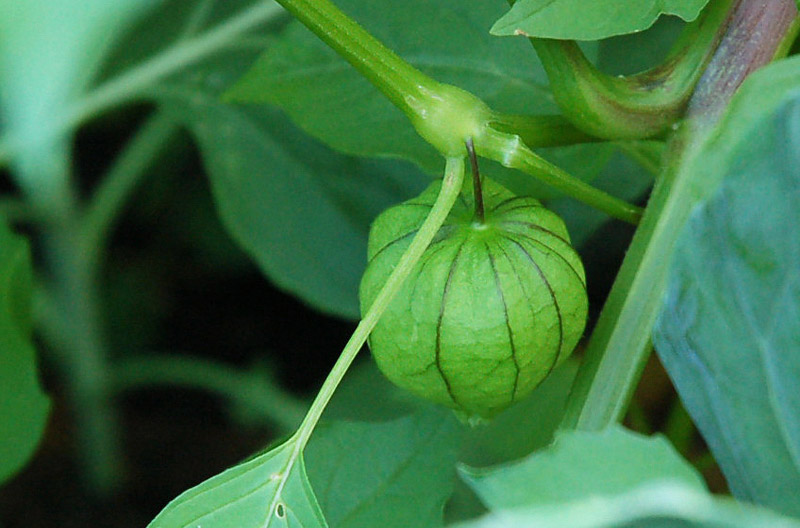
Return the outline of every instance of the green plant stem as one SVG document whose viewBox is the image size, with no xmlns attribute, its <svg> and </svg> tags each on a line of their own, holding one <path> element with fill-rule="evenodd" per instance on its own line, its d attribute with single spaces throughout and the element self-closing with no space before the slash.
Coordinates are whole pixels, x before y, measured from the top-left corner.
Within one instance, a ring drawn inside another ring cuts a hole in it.
<svg viewBox="0 0 800 528">
<path fill-rule="evenodd" d="M 665 435 L 680 454 L 686 458 L 690 458 L 692 445 L 693 436 L 695 428 L 691 418 L 680 399 L 676 397 L 673 403 L 663 429 Z"/>
<path fill-rule="evenodd" d="M 223 49 L 237 38 L 281 15 L 284 11 L 278 6 L 270 2 L 257 2 L 255 5 L 244 10 L 216 27 L 194 37 L 178 39 L 177 43 L 139 65 L 105 82 L 88 93 L 74 104 L 66 109 L 51 134 L 55 137 L 96 115 L 138 96 L 159 80 L 176 73 Z M 4 166 L 21 149 L 20 139 L 13 135 L 13 131 L 8 135 L 0 136 L 0 166 Z"/>
<path fill-rule="evenodd" d="M 649 141 L 621 141 L 615 143 L 618 148 L 632 159 L 653 176 L 657 176 L 661 170 L 664 146 L 663 142 Z"/>
<path fill-rule="evenodd" d="M 477 157 L 472 139 L 467 140 L 466 145 L 471 171 L 472 177 L 473 195 L 474 205 L 473 222 L 480 224 L 485 224 L 485 211 L 481 179 Z"/>
<path fill-rule="evenodd" d="M 102 334 L 94 277 L 83 254 L 83 242 L 78 215 L 67 202 L 62 209 L 63 214 L 57 218 L 48 218 L 41 226 L 43 251 L 50 276 L 45 285 L 50 317 L 39 322 L 45 324 L 49 321 L 54 327 L 44 329 L 44 334 L 60 362 L 75 415 L 77 442 L 87 484 L 96 494 L 105 495 L 114 490 L 120 482 L 122 454 L 118 438 L 119 425 L 112 406 L 105 355 L 105 345 Z"/>
<path fill-rule="evenodd" d="M 438 83 L 406 62 L 372 36 L 328 0 L 278 0 L 316 35 L 336 51 L 377 87 L 392 103 L 405 113 L 420 135 L 446 157 L 463 155 L 464 141 L 472 137 L 478 154 L 513 168 L 518 168 L 569 195 L 614 217 L 636 224 L 641 213 L 640 209 L 590 186 L 534 154 L 524 143 L 514 128 L 521 125 L 521 131 L 530 141 L 547 144 L 546 135 L 554 133 L 553 144 L 563 144 L 567 141 L 583 142 L 591 139 L 557 116 L 530 117 L 508 116 L 494 112 L 477 97 L 457 87 Z"/>
<path fill-rule="evenodd" d="M 518 136 L 500 133 L 491 129 L 484 134 L 483 141 L 476 145 L 479 154 L 499 162 L 504 166 L 520 170 L 534 177 L 574 198 L 606 213 L 612 217 L 634 224 L 638 223 L 642 214 L 642 209 L 610 195 L 568 174 L 564 171 L 536 154 L 524 144 Z"/>
<path fill-rule="evenodd" d="M 592 135 L 609 139 L 638 139 L 659 135 L 680 118 L 697 82 L 709 61 L 724 31 L 734 0 L 712 0 L 697 21 L 689 25 L 665 61 L 653 69 L 635 75 L 618 77 L 602 73 L 590 63 L 575 42 L 532 38 L 531 41 L 548 75 L 555 98 L 565 115 L 579 128 Z"/>
<path fill-rule="evenodd" d="M 46 319 L 37 319 L 37 328 L 50 346 L 46 348 L 58 362 L 75 419 L 75 441 L 84 477 L 89 487 L 98 494 L 109 493 L 119 483 L 121 456 L 117 435 L 119 429 L 108 395 L 103 340 L 98 319 L 95 286 L 83 255 L 77 194 L 71 183 L 71 161 L 69 144 L 60 143 L 40 145 L 37 151 L 30 150 L 16 167 L 20 180 L 50 183 L 28 190 L 27 200 L 37 222 L 41 266 L 45 269 L 36 275 L 41 283 L 36 305 L 40 313 L 44 307 Z"/>
<path fill-rule="evenodd" d="M 382 315 L 418 262 L 449 214 L 462 188 L 465 170 L 464 158 L 447 158 L 445 174 L 440 192 L 430 212 L 409 246 L 402 256 L 381 290 L 360 322 L 320 390 L 297 433 L 299 450 L 304 448 L 323 411 L 353 360 Z"/>
<path fill-rule="evenodd" d="M 272 519 L 281 500 L 281 494 L 295 464 L 300 458 L 323 412 L 353 361 L 389 304 L 398 292 L 443 224 L 458 197 L 463 184 L 465 167 L 463 157 L 449 157 L 446 162 L 445 173 L 440 192 L 430 212 L 384 285 L 360 322 L 331 370 L 297 431 L 288 442 L 293 448 L 281 473 L 281 478 L 273 499 L 267 509 L 267 519 Z"/>
<path fill-rule="evenodd" d="M 179 40 L 190 38 L 198 32 L 212 13 L 216 0 L 198 0 L 184 25 L 183 30 L 179 38 Z"/>
<path fill-rule="evenodd" d="M 277 426 L 280 432 L 292 431 L 299 425 L 305 413 L 306 407 L 305 403 L 282 391 L 271 378 L 257 371 L 243 371 L 218 362 L 198 358 L 175 355 L 144 355 L 124 358 L 113 363 L 111 373 L 112 386 L 116 392 L 134 390 L 155 386 L 182 387 L 201 390 L 217 394 L 232 403 L 238 408 L 257 415 L 260 419 Z"/>
<path fill-rule="evenodd" d="M 117 158 L 95 192 L 83 215 L 82 237 L 86 260 L 92 269 L 96 268 L 110 230 L 113 226 L 125 203 L 150 164 L 167 145 L 169 140 L 178 130 L 178 125 L 164 113 L 158 111 L 154 116 L 150 117 L 135 135 L 127 144 L 124 151 Z"/>
<path fill-rule="evenodd" d="M 282 11 L 278 6 L 270 2 L 259 2 L 216 27 L 195 37 L 180 39 L 177 44 L 137 66 L 97 87 L 79 102 L 67 116 L 66 121 L 71 124 L 80 123 L 88 117 L 92 116 L 128 100 L 157 81 L 177 72 L 219 51 L 238 37 L 277 17 Z"/>
<path fill-rule="evenodd" d="M 701 144 L 709 135 L 730 99 L 747 74 L 770 61 L 791 27 L 797 12 L 792 0 L 776 0 L 765 5 L 758 0 L 742 0 L 738 5 L 725 35 L 691 99 L 686 123 L 676 132 L 669 143 L 665 168 L 657 182 L 647 207 L 589 343 L 566 407 L 561 429 L 599 430 L 621 419 L 651 351 L 651 330 L 660 308 L 674 245 L 692 209 L 700 198 L 692 169 Z"/>
<path fill-rule="evenodd" d="M 328 0 L 276 0 L 290 12 L 301 22 L 354 67 L 360 73 L 376 86 L 394 105 L 402 110 L 408 115 L 415 113 L 414 104 L 409 99 L 427 99 L 425 91 L 434 89 L 437 83 L 409 64 L 375 38 Z"/>
<path fill-rule="evenodd" d="M 629 407 L 626 421 L 630 424 L 630 428 L 635 431 L 645 435 L 650 435 L 653 431 L 645 411 L 640 403 L 635 399 L 633 399 Z"/>
</svg>

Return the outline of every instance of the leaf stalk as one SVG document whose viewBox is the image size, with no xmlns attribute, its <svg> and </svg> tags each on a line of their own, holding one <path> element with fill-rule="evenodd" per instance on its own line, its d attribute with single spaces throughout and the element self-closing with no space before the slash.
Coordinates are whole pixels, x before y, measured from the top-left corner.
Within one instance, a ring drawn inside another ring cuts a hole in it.
<svg viewBox="0 0 800 528">
<path fill-rule="evenodd" d="M 335 50 L 369 80 L 394 104 L 405 113 L 420 135 L 445 157 L 463 156 L 464 143 L 471 137 L 478 155 L 497 161 L 508 167 L 520 169 L 571 196 L 603 211 L 613 217 L 636 224 L 641 214 L 641 210 L 592 187 L 542 159 L 531 151 L 513 129 L 515 125 L 523 124 L 526 137 L 541 138 L 552 130 L 559 130 L 561 138 L 572 135 L 578 142 L 587 139 L 586 135 L 576 130 L 558 117 L 523 118 L 496 113 L 476 96 L 460 88 L 435 81 L 406 62 L 337 8 L 330 0 L 277 0 L 322 40 Z M 537 125 L 543 125 L 542 129 L 536 131 Z"/>
<path fill-rule="evenodd" d="M 642 73 L 620 77 L 604 74 L 591 64 L 574 41 L 533 38 L 530 39 L 548 75 L 555 98 L 565 116 L 578 128 L 589 134 L 606 139 L 642 139 L 661 135 L 682 116 L 695 87 L 725 31 L 735 0 L 712 0 L 697 20 L 689 24 L 663 63 Z"/>
<path fill-rule="evenodd" d="M 561 429 L 599 430 L 621 420 L 652 350 L 651 331 L 660 308 L 674 245 L 692 209 L 703 196 L 698 190 L 708 186 L 708 182 L 698 182 L 693 168 L 702 143 L 713 134 L 714 126 L 737 89 L 749 73 L 771 61 L 794 27 L 797 10 L 793 0 L 776 0 L 765 3 L 760 0 L 742 0 L 737 6 L 725 35 L 690 101 L 688 118 L 670 139 L 665 168 L 657 182 L 640 225 L 636 233 L 588 344 L 582 363 L 567 402 Z"/>
</svg>

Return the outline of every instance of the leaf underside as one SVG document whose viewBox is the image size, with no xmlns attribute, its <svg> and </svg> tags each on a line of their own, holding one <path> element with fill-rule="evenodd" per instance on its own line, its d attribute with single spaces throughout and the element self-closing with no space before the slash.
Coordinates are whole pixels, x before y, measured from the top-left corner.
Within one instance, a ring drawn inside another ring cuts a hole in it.
<svg viewBox="0 0 800 528">
<path fill-rule="evenodd" d="M 557 433 L 554 443 L 543 451 L 538 451 L 515 463 L 486 469 L 462 468 L 461 475 L 490 509 L 502 509 L 579 500 L 592 496 L 605 495 L 611 496 L 633 490 L 647 482 L 668 480 L 696 490 L 705 490 L 702 478 L 674 450 L 666 439 L 659 437 L 648 438 L 615 426 L 598 433 L 574 431 Z"/>
<path fill-rule="evenodd" d="M 307 478 L 302 456 L 293 459 L 294 439 L 239 465 L 233 467 L 184 492 L 166 506 L 162 512 L 149 524 L 147 528 L 276 528 L 281 527 L 328 528 Z"/>
<path fill-rule="evenodd" d="M 616 425 L 602 432 L 563 431 L 557 434 L 554 444 L 518 462 L 484 470 L 462 469 L 462 475 L 491 511 L 479 520 L 457 525 L 457 528 L 515 528 L 525 526 L 541 528 L 640 528 L 669 527 L 696 528 L 799 528 L 800 523 L 771 512 L 744 505 L 727 498 L 716 498 L 707 493 L 702 479 L 692 467 L 678 455 L 664 438 L 639 436 Z"/>
<path fill-rule="evenodd" d="M 769 506 L 785 513 L 800 516 L 800 375 L 800 330 L 800 243 L 798 203 L 800 199 L 800 180 L 796 169 L 800 161 L 800 129 L 796 126 L 800 115 L 800 100 L 796 95 L 753 130 L 745 131 L 731 153 L 721 188 L 694 213 L 678 243 L 666 300 L 654 333 L 656 347 L 685 404 L 703 434 L 737 497 Z"/>
<path fill-rule="evenodd" d="M 581 0 L 518 0 L 509 11 L 495 23 L 491 30 L 492 34 L 501 36 L 520 35 L 541 38 L 590 41 L 642 31 L 652 26 L 661 15 L 675 15 L 687 21 L 694 20 L 709 0 L 638 0 L 634 2 L 627 0 L 595 0 L 588 2 Z"/>
</svg>

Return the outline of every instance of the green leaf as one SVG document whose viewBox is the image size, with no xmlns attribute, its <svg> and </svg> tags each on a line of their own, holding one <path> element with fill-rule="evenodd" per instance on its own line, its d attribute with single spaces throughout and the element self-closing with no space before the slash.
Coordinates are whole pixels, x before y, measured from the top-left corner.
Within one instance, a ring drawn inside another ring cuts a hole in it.
<svg viewBox="0 0 800 528">
<path fill-rule="evenodd" d="M 528 396 L 500 414 L 487 424 L 468 431 L 467 438 L 460 458 L 462 462 L 472 465 L 483 466 L 519 459 L 540 448 L 549 444 L 560 421 L 565 403 L 578 368 L 578 361 L 571 358 L 556 369 Z"/>
<path fill-rule="evenodd" d="M 592 181 L 592 185 L 612 195 L 635 204 L 652 185 L 653 177 L 638 164 L 618 151 L 614 152 L 613 145 L 609 144 L 613 157 L 585 181 Z M 568 228 L 572 245 L 578 249 L 596 233 L 599 228 L 611 219 L 605 213 L 567 197 L 561 197 L 547 202 L 547 206 L 563 218 Z M 647 142 L 643 147 L 652 151 L 657 158 L 663 143 Z M 571 163 L 583 161 L 584 167 L 589 167 L 592 161 L 578 155 Z M 581 174 L 576 167 L 572 174 Z M 568 163 L 561 163 L 566 167 Z"/>
<path fill-rule="evenodd" d="M 373 422 L 397 419 L 413 413 L 428 403 L 393 384 L 381 373 L 372 358 L 361 358 L 364 360 L 351 366 L 327 407 L 324 415 L 326 420 L 335 421 L 352 421 Z M 364 394 L 369 394 L 369 398 L 365 398 Z"/>
<path fill-rule="evenodd" d="M 724 472 L 735 496 L 793 515 L 800 515 L 800 376 L 800 267 L 800 215 L 796 206 L 800 198 L 800 179 L 795 169 L 800 161 L 800 131 L 796 125 L 800 116 L 800 93 L 795 86 L 800 74 L 796 60 L 759 77 L 739 98 L 718 136 L 727 139 L 724 152 L 716 151 L 717 178 L 724 181 L 713 195 L 695 211 L 678 241 L 665 302 L 654 332 L 657 349 L 684 402 Z M 793 88 L 782 75 L 790 72 L 796 81 Z M 776 100 L 784 102 L 775 109 Z"/>
<path fill-rule="evenodd" d="M 407 417 L 383 423 L 337 422 L 319 427 L 312 439 L 306 453 L 309 477 L 317 490 L 320 504 L 332 527 L 343 528 L 425 528 L 442 526 L 443 506 L 453 489 L 454 469 L 463 429 L 450 411 L 429 407 Z"/>
<path fill-rule="evenodd" d="M 217 95 L 248 61 L 249 54 L 231 53 L 192 70 L 188 75 L 153 89 L 152 94 L 170 114 L 187 126 L 197 141 L 211 184 L 217 208 L 224 225 L 238 243 L 276 284 L 322 311 L 354 319 L 359 317 L 357 294 L 360 277 L 366 264 L 366 242 L 370 222 L 382 209 L 419 193 L 429 179 L 409 164 L 393 161 L 367 161 L 341 155 L 316 142 L 298 130 L 277 111 L 266 107 L 240 106 L 221 102 Z"/>
<path fill-rule="evenodd" d="M 628 492 L 608 497 L 587 497 L 567 503 L 555 505 L 548 504 L 522 509 L 496 511 L 479 520 L 457 525 L 458 528 L 631 528 L 800 528 L 800 523 L 769 511 L 747 506 L 726 498 L 715 498 L 708 494 L 686 485 L 663 483 L 646 483 Z"/>
<path fill-rule="evenodd" d="M 647 29 L 662 15 L 675 15 L 687 21 L 694 20 L 709 0 L 638 0 L 634 2 L 627 0 L 595 0 L 591 2 L 580 0 L 518 0 L 507 14 L 501 17 L 490 30 L 492 34 L 501 36 L 522 35 L 533 37 L 569 40 L 598 40 L 618 35 L 633 33 Z"/>
<path fill-rule="evenodd" d="M 218 209 L 223 222 L 235 239 L 255 260 L 266 274 L 280 287 L 293 293 L 320 310 L 354 319 L 358 317 L 357 291 L 360 278 L 366 263 L 366 242 L 369 223 L 382 207 L 403 198 L 412 196 L 422 177 L 413 168 L 365 162 L 339 155 L 307 139 L 276 113 L 262 108 L 237 108 L 199 97 L 195 93 L 181 108 L 177 102 L 170 108 L 185 121 L 199 143 Z M 346 193 L 346 187 L 354 188 L 359 182 L 369 182 L 356 192 Z M 348 205 L 360 199 L 360 206 Z"/>
<path fill-rule="evenodd" d="M 643 484 L 652 481 L 673 481 L 698 490 L 704 490 L 703 481 L 693 468 L 680 457 L 664 437 L 644 437 L 617 426 L 599 432 L 570 431 L 558 433 L 553 444 L 545 450 L 536 452 L 516 463 L 487 469 L 461 468 L 462 476 L 490 509 L 503 509 L 584 499 L 591 496 L 607 495 L 611 496 L 630 491 Z"/>
<path fill-rule="evenodd" d="M 546 76 L 527 43 L 494 39 L 487 32 L 488 24 L 503 12 L 504 1 L 498 0 L 449 0 L 434 2 L 419 0 L 396 2 L 389 0 L 340 0 L 337 5 L 410 63 L 436 79 L 472 91 L 500 112 L 529 114 L 558 112 L 549 90 Z M 285 110 L 300 127 L 337 150 L 361 156 L 396 157 L 411 160 L 428 171 L 437 172 L 444 166 L 441 156 L 418 136 L 406 117 L 348 64 L 298 23 L 293 23 L 281 38 L 227 94 L 231 100 L 276 104 Z"/>
<path fill-rule="evenodd" d="M 170 502 L 158 516 L 149 524 L 147 528 L 259 528 L 282 527 L 323 528 L 327 525 L 308 481 L 302 455 L 294 456 L 295 441 L 292 439 L 278 447 L 225 471 L 186 491 Z"/>
<path fill-rule="evenodd" d="M 613 75 L 631 75 L 655 67 L 664 61 L 686 25 L 684 21 L 676 17 L 660 17 L 649 29 L 640 32 L 608 38 L 598 42 L 598 58 L 596 62 L 598 68 L 605 73 Z"/>
<path fill-rule="evenodd" d="M 565 403 L 569 393 L 578 368 L 579 360 L 572 357 L 555 369 L 548 376 L 530 395 L 510 407 L 486 424 L 468 430 L 459 460 L 464 464 L 481 467 L 520 459 L 537 449 L 541 449 L 551 443 L 555 432 L 561 420 Z M 474 518 L 486 511 L 469 486 L 461 479 L 457 484 L 453 495 L 447 505 L 446 518 L 450 520 L 461 520 Z"/>
<path fill-rule="evenodd" d="M 258 0 L 159 0 L 159 5 L 141 17 L 123 34 L 109 54 L 100 73 L 100 79 L 106 80 L 122 73 L 131 68 L 142 64 L 159 53 L 164 52 L 189 37 L 195 36 L 218 26 L 235 14 L 256 3 Z M 229 51 L 226 47 L 221 47 L 218 53 Z M 243 46 L 240 40 L 231 47 Z"/>
<path fill-rule="evenodd" d="M 23 154 L 22 163 L 46 163 L 53 143 L 61 139 L 65 112 L 87 86 L 114 38 L 137 16 L 156 4 L 160 0 L 119 0 L 111 2 L 104 0 L 0 0 L 0 115 L 6 132 L 13 135 Z M 23 184 L 32 192 L 44 193 L 48 188 L 63 182 L 38 181 L 44 171 L 20 171 Z"/>
<path fill-rule="evenodd" d="M 12 233 L 4 222 L 0 220 L 0 484 L 22 467 L 32 455 L 44 431 L 49 411 L 49 401 L 39 385 L 37 373 L 35 352 L 32 342 L 31 314 L 32 276 L 32 267 L 29 247 L 25 239 Z"/>
</svg>

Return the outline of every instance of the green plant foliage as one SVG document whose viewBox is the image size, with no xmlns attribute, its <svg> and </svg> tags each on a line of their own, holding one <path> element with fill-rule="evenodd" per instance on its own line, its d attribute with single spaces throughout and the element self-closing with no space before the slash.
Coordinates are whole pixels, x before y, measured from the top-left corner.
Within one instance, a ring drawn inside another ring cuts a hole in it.
<svg viewBox="0 0 800 528">
<path fill-rule="evenodd" d="M 635 204 L 645 195 L 652 185 L 653 175 L 620 151 L 612 151 L 610 159 L 591 175 L 592 185 L 613 195 Z M 572 243 L 577 248 L 581 248 L 585 242 L 595 234 L 600 227 L 609 221 L 609 217 L 603 213 L 580 202 L 566 197 L 561 197 L 548 201 L 548 207 L 564 219 L 568 229 Z M 589 153 L 578 156 L 570 156 L 570 162 L 564 164 L 565 167 L 573 163 L 577 164 L 572 174 L 581 174 L 577 162 L 583 161 L 585 169 L 591 166 Z M 657 158 L 659 158 L 663 144 L 649 141 L 643 147 Z M 563 152 L 568 149 L 556 149 Z"/>
<path fill-rule="evenodd" d="M 598 40 L 618 35 L 633 33 L 647 29 L 662 15 L 676 15 L 687 21 L 694 20 L 709 0 L 639 0 L 632 2 L 625 0 L 597 0 L 590 2 L 579 0 L 518 0 L 507 14 L 500 18 L 491 29 L 492 34 L 505 36 L 522 34 L 532 37 L 572 40 Z"/>
<path fill-rule="evenodd" d="M 398 161 L 370 161 L 337 154 L 303 134 L 277 112 L 264 106 L 224 104 L 216 97 L 243 69 L 253 55 L 249 52 L 231 51 L 149 91 L 148 95 L 156 99 L 195 135 L 212 184 L 216 204 L 223 222 L 236 241 L 252 256 L 262 269 L 276 284 L 323 311 L 350 318 L 357 318 L 357 285 L 366 263 L 364 258 L 368 226 L 381 210 L 420 192 L 427 180 L 417 169 Z M 614 150 L 612 144 L 587 144 L 545 150 L 545 155 L 582 179 L 592 181 L 608 162 Z M 486 163 L 487 171 L 500 173 L 515 192 L 545 197 L 559 196 L 531 177 Z M 590 234 L 607 217 L 593 210 L 588 213 L 598 219 L 594 225 L 587 223 L 578 227 Z M 626 191 L 630 187 L 623 185 L 610 191 Z"/>
<path fill-rule="evenodd" d="M 451 414 L 441 409 L 429 407 L 409 416 L 384 423 L 338 422 L 320 426 L 311 441 L 306 454 L 306 463 L 310 480 L 316 490 L 319 502 L 331 528 L 404 528 L 412 526 L 416 528 L 430 528 L 442 526 L 443 506 L 453 490 L 454 468 L 464 429 Z"/>
<path fill-rule="evenodd" d="M 660 17 L 649 29 L 635 33 L 604 39 L 598 43 L 598 57 L 596 63 L 599 70 L 612 75 L 628 75 L 637 73 L 657 66 L 665 59 L 687 24 L 677 17 Z"/>
<path fill-rule="evenodd" d="M 644 437 L 626 430 L 619 426 L 613 426 L 599 433 L 574 431 L 557 433 L 554 443 L 545 450 L 536 452 L 519 462 L 487 469 L 461 468 L 461 475 L 491 510 L 505 509 L 586 499 L 591 496 L 613 496 L 631 491 L 651 481 L 672 481 L 696 490 L 705 490 L 702 478 L 674 450 L 667 440 L 661 437 Z"/>
<path fill-rule="evenodd" d="M 48 377 L 70 411 L 68 428 L 79 454 L 74 465 L 97 494 L 127 498 L 134 488 L 158 486 L 127 466 L 149 452 L 136 447 L 128 454 L 115 436 L 123 402 L 118 395 L 158 384 L 206 392 L 221 400 L 235 427 L 266 426 L 268 435 L 297 430 L 265 450 L 179 495 L 148 526 L 149 528 L 442 528 L 448 521 L 470 519 L 459 527 L 800 528 L 800 57 L 780 62 L 750 75 L 768 58 L 797 53 L 794 1 L 720 0 L 0 0 L 0 219 L 7 214 L 35 235 L 33 253 L 27 240 L 0 221 L 0 485 L 27 464 L 46 429 L 50 403 L 38 380 L 34 335 L 52 355 Z M 283 382 L 300 391 L 319 381 L 317 367 L 277 375 L 286 363 L 269 355 L 248 369 L 238 348 L 275 326 L 239 336 L 238 312 L 219 314 L 221 324 L 201 328 L 182 343 L 180 334 L 199 315 L 206 320 L 205 304 L 246 301 L 238 295 L 253 261 L 275 285 L 329 316 L 356 319 L 369 308 L 307 411 L 311 394 L 284 393 Z M 710 450 L 690 442 L 695 429 L 680 411 L 642 416 L 643 427 L 661 426 L 678 447 L 661 436 L 645 437 L 618 427 L 653 343 Z M 641 220 L 619 270 L 591 261 L 588 280 L 599 291 L 611 275 L 618 275 L 591 335 L 584 335 L 588 310 L 584 272 L 578 253 L 606 243 L 608 256 L 632 226 L 598 230 L 609 218 L 575 196 L 633 224 Z M 483 176 L 486 210 L 475 206 L 474 190 L 464 188 L 458 197 L 466 162 L 463 140 L 473 136 Z M 689 453 L 697 464 L 719 463 L 736 498 L 711 496 L 700 476 L 677 452 Z M 580 57 L 536 38 L 574 39 L 597 72 L 572 62 Z M 0 526 L 28 519 L 12 496 L 0 502 Z M 226 434 L 214 427 L 157 429 L 159 437 Z M 149 180 L 122 229 L 111 232 L 138 184 Z M 50 514 L 69 515 L 75 493 L 55 493 Z M 391 383 L 368 357 L 347 371 L 368 338 L 379 367 L 405 390 Z M 656 187 L 643 212 L 595 191 L 641 204 L 656 175 Z M 198 155 L 210 182 L 185 180 Z M 174 352 L 145 353 L 151 345 L 195 349 L 191 357 Z M 45 457 L 24 479 L 55 473 Z M 732 7 L 766 15 L 722 20 Z M 450 184 L 439 196 L 444 154 Z M 747 74 L 749 78 L 729 105 L 730 90 Z M 221 338 L 226 356 L 207 357 Z M 186 311 L 184 303 L 203 304 L 203 314 Z M 79 477 L 56 483 L 70 488 L 81 486 Z M 158 232 L 144 241 L 134 226 Z M 554 90 L 536 54 L 546 58 Z M 247 438 L 232 430 L 231 448 Z M 583 358 L 566 357 L 585 342 Z M 489 424 L 467 428 L 457 418 Z M 364 272 L 363 307 L 356 296 Z M 411 392 L 455 409 L 435 407 Z M 635 79 L 615 78 L 653 68 Z M 170 481 L 170 467 L 154 479 Z"/>
<path fill-rule="evenodd" d="M 362 357 L 363 361 L 357 363 L 351 366 L 326 409 L 324 417 L 329 421 L 345 421 L 374 422 L 398 419 L 418 411 L 429 404 L 417 398 L 393 384 L 378 370 L 374 362 L 369 357 Z M 369 394 L 369 398 L 364 398 L 364 394 Z"/>
<path fill-rule="evenodd" d="M 797 323 L 800 319 L 800 216 L 796 208 L 800 195 L 800 180 L 797 175 L 800 107 L 797 89 L 784 92 L 785 103 L 776 110 L 765 111 L 772 105 L 763 98 L 775 100 L 775 91 L 745 92 L 734 111 L 742 109 L 763 113 L 760 122 L 750 130 L 742 127 L 720 133 L 736 136 L 736 144 L 719 168 L 724 183 L 693 215 L 677 245 L 667 296 L 654 336 L 656 346 L 683 400 L 721 466 L 735 495 L 795 516 L 800 515 L 800 416 L 800 362 Z M 738 118 L 732 113 L 726 125 L 740 124 L 746 116 Z"/>
<path fill-rule="evenodd" d="M 555 370 L 528 396 L 498 415 L 490 423 L 469 429 L 459 460 L 469 465 L 482 467 L 518 459 L 550 444 L 562 416 L 563 409 L 578 368 L 579 360 L 571 357 Z"/>
<path fill-rule="evenodd" d="M 365 262 L 366 236 L 371 214 L 377 214 L 377 209 L 410 195 L 420 179 L 412 167 L 366 162 L 336 154 L 300 134 L 276 113 L 257 108 L 242 109 L 196 97 L 182 108 L 182 115 L 200 144 L 221 218 L 233 236 L 277 285 L 299 296 L 310 304 L 324 311 L 352 318 L 357 318 L 357 287 Z M 358 181 L 371 181 L 372 185 L 361 188 L 357 193 L 347 193 L 346 188 L 355 188 Z M 366 207 L 353 207 L 342 199 L 361 202 Z"/>
<path fill-rule="evenodd" d="M 0 397 L 0 483 L 6 480 L 23 466 L 33 454 L 44 431 L 49 411 L 49 401 L 39 385 L 36 366 L 35 350 L 32 343 L 31 313 L 32 277 L 32 267 L 28 244 L 25 239 L 12 233 L 4 221 L 0 221 L 0 386 L 2 390 Z"/>
<path fill-rule="evenodd" d="M 14 0 L 1 0 L 0 6 L 0 107 L 3 123 L 28 155 L 20 163 L 28 164 L 45 163 L 50 159 L 53 142 L 59 140 L 64 132 L 65 111 L 90 81 L 110 42 L 138 15 L 157 4 L 159 0 L 124 0 L 109 2 L 102 0 L 33 0 L 22 2 Z M 35 181 L 41 174 L 37 171 L 20 171 L 18 175 L 32 192 L 43 193 L 52 192 L 60 183 Z"/>
<path fill-rule="evenodd" d="M 682 484 L 648 483 L 628 492 L 606 497 L 593 496 L 558 505 L 545 504 L 533 507 L 496 511 L 479 520 L 457 525 L 454 528 L 616 528 L 800 528 L 800 523 L 768 511 L 740 504 L 726 498 L 715 498 L 706 493 Z"/>
<path fill-rule="evenodd" d="M 170 502 L 158 516 L 149 524 L 147 528 L 195 528 L 199 527 L 222 528 L 274 528 L 278 527 L 323 528 L 328 527 L 308 481 L 302 456 L 291 457 L 296 442 L 292 439 L 281 445 L 227 470 L 186 491 Z M 288 467 L 288 463 L 293 460 L 294 464 Z"/>
<path fill-rule="evenodd" d="M 186 124 L 196 139 L 210 180 L 215 201 L 223 223 L 234 238 L 277 285 L 322 311 L 354 319 L 358 317 L 357 287 L 365 265 L 366 239 L 370 223 L 381 210 L 418 192 L 428 179 L 411 165 L 397 161 L 369 161 L 345 156 L 334 152 L 303 134 L 278 112 L 267 107 L 230 105 L 220 101 L 217 95 L 247 62 L 250 54 L 230 53 L 223 58 L 211 61 L 192 73 L 153 90 L 152 95 L 177 119 Z"/>
<path fill-rule="evenodd" d="M 442 2 L 411 0 L 406 2 L 343 0 L 336 4 L 410 63 L 439 81 L 456 85 L 477 95 L 499 112 L 532 114 L 557 112 L 557 108 L 551 98 L 546 77 L 535 56 L 525 42 L 509 42 L 492 38 L 487 32 L 487 23 L 501 14 L 504 2 L 497 0 L 449 0 Z M 338 150 L 355 155 L 400 157 L 413 161 L 428 171 L 439 171 L 443 165 L 440 155 L 416 134 L 408 120 L 348 64 L 298 23 L 293 23 L 281 38 L 228 93 L 229 98 L 237 101 L 274 103 L 284 109 L 305 130 Z"/>
<path fill-rule="evenodd" d="M 171 48 L 183 40 L 193 37 L 216 26 L 255 3 L 253 0 L 227 0 L 223 2 L 215 0 L 158 0 L 158 6 L 141 17 L 123 34 L 114 47 L 99 74 L 101 79 L 106 80 L 144 63 L 154 56 Z M 252 47 L 254 56 L 266 46 L 242 46 L 247 36 L 243 36 L 232 46 L 218 51 L 224 55 L 238 48 Z M 197 71 L 197 66 L 189 70 Z"/>
</svg>

